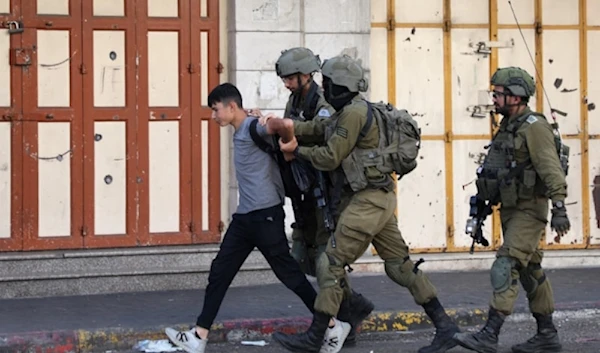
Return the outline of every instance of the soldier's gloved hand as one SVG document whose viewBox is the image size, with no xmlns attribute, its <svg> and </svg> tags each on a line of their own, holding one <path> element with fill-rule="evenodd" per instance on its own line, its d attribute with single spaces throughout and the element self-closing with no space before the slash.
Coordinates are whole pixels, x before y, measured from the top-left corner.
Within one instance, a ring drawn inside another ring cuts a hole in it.
<svg viewBox="0 0 600 353">
<path fill-rule="evenodd" d="M 559 236 L 565 235 L 570 229 L 570 222 L 567 215 L 566 209 L 563 204 L 561 207 L 557 207 L 555 204 L 552 210 L 551 228 L 556 231 Z"/>
</svg>

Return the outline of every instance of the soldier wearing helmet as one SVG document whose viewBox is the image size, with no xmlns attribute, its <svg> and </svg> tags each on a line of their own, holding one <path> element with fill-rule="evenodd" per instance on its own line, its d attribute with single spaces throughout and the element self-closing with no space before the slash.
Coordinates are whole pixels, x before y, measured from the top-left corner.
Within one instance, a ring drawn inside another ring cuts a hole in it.
<svg viewBox="0 0 600 353">
<path fill-rule="evenodd" d="M 360 94 L 369 88 L 360 62 L 346 55 L 342 55 L 326 60 L 322 66 L 324 97 L 336 110 L 328 125 L 318 120 L 307 122 L 293 121 L 289 119 L 270 119 L 267 123 L 267 131 L 293 130 L 296 137 L 319 137 L 322 145 L 310 147 L 299 146 L 295 138 L 288 142 L 280 141 L 281 150 L 288 153 L 288 158 L 296 158 L 309 161 L 318 170 L 328 172 L 332 185 L 332 199 L 339 199 L 339 204 L 343 205 L 333 237 L 328 241 L 326 251 L 317 258 L 317 278 L 320 288 L 316 301 L 312 324 L 306 332 L 296 335 L 274 334 L 273 338 L 288 350 L 314 352 L 318 351 L 323 342 L 329 343 L 330 331 L 338 330 L 343 338 L 346 330 L 343 324 L 334 319 L 344 298 L 349 295 L 350 287 L 344 268 L 360 258 L 372 242 L 385 264 L 386 274 L 395 282 L 409 290 L 417 304 L 422 305 L 436 327 L 436 335 L 431 345 L 419 349 L 420 353 L 444 352 L 456 345 L 452 336 L 460 330 L 450 319 L 437 298 L 436 290 L 427 277 L 410 258 L 408 247 L 400 232 L 394 211 L 397 203 L 394 180 L 391 174 L 384 173 L 372 166 L 361 172 L 368 180 L 368 187 L 355 191 L 347 181 L 357 177 L 356 172 L 351 171 L 353 151 L 378 148 L 380 133 L 375 119 L 368 118 L 368 105 Z"/>
<path fill-rule="evenodd" d="M 291 91 L 283 116 L 300 121 L 310 121 L 315 118 L 328 119 L 334 112 L 333 108 L 323 98 L 322 90 L 313 79 L 314 74 L 320 70 L 321 59 L 308 48 L 299 47 L 283 50 L 275 65 L 276 73 L 282 80 L 286 88 Z M 323 224 L 323 216 L 316 206 L 316 201 L 312 193 L 308 192 L 303 196 L 303 200 L 293 207 L 297 210 L 296 221 L 292 226 L 292 255 L 299 263 L 303 271 L 308 275 L 315 276 L 315 259 L 318 252 L 324 250 L 329 235 Z M 300 142 L 309 146 L 313 145 L 308 139 Z"/>
<path fill-rule="evenodd" d="M 530 309 L 538 324 L 537 334 L 526 342 L 512 347 L 513 352 L 521 353 L 532 352 L 557 352 L 562 349 L 557 332 L 552 320 L 554 301 L 551 285 L 541 266 L 542 254 L 539 244 L 548 220 L 549 200 L 553 201 L 551 226 L 561 237 L 571 228 L 564 203 L 567 195 L 566 170 L 561 164 L 557 151 L 560 141 L 543 115 L 531 111 L 528 105 L 529 98 L 535 94 L 535 83 L 533 78 L 520 67 L 500 68 L 492 77 L 493 101 L 496 112 L 504 116 L 494 137 L 477 179 L 478 198 L 492 204 L 499 203 L 503 234 L 503 243 L 498 251 L 491 269 L 491 279 L 493 290 L 487 323 L 478 333 L 460 333 L 455 336 L 456 341 L 463 347 L 479 352 L 497 352 L 498 335 L 506 317 L 512 313 L 518 295 L 519 281 L 527 293 Z"/>
<path fill-rule="evenodd" d="M 297 47 L 282 51 L 275 65 L 276 73 L 282 80 L 286 88 L 291 91 L 285 110 L 284 116 L 295 121 L 309 121 L 318 120 L 329 121 L 334 111 L 330 104 L 323 98 L 323 90 L 313 79 L 314 74 L 320 70 L 321 59 L 308 48 Z M 324 211 L 317 204 L 314 189 L 319 185 L 310 185 L 309 190 L 298 197 L 293 193 L 290 197 L 294 211 L 295 221 L 292 225 L 292 246 L 291 253 L 305 274 L 316 277 L 316 258 L 325 251 L 330 234 L 324 223 Z M 342 304 L 337 315 L 338 320 L 350 323 L 351 328 L 346 341 L 340 340 L 340 347 L 352 346 L 356 344 L 356 330 L 375 307 L 366 297 L 352 290 L 348 297 Z M 312 176 L 320 172 L 315 170 L 309 162 L 297 160 L 292 167 L 297 167 L 298 173 L 309 174 L 309 177 L 304 176 L 305 181 L 314 183 Z M 315 146 L 320 140 L 308 136 L 298 141 L 304 146 Z M 253 114 L 262 115 L 256 109 Z M 332 337 L 336 337 L 335 332 L 331 332 Z"/>
<path fill-rule="evenodd" d="M 298 121 L 311 121 L 315 119 L 324 119 L 328 120 L 335 111 L 329 103 L 324 99 L 322 89 L 314 80 L 314 74 L 321 69 L 321 59 L 309 49 L 300 47 L 284 50 L 275 65 L 277 75 L 281 78 L 286 88 L 291 91 L 284 114 L 285 117 Z M 300 266 L 305 273 L 312 276 L 316 276 L 316 260 L 320 254 L 324 252 L 329 238 L 329 233 L 324 224 L 324 216 L 321 210 L 315 206 L 317 202 L 312 192 L 303 195 L 303 201 L 297 205 L 303 221 L 301 225 L 296 221 L 292 226 L 292 256 L 299 262 Z M 356 330 L 365 317 L 375 308 L 367 298 L 353 291 L 348 299 L 344 302 L 337 316 L 340 320 L 349 321 L 352 325 L 351 330 L 343 346 L 348 347 L 356 344 Z M 316 141 L 307 137 L 299 141 L 304 146 L 314 146 Z M 309 169 L 313 169 L 307 162 Z"/>
<path fill-rule="evenodd" d="M 285 86 L 291 93 L 285 111 L 284 116 L 303 121 L 307 120 L 311 120 L 316 117 L 330 117 L 333 113 L 333 109 L 323 98 L 321 89 L 313 79 L 313 75 L 320 70 L 321 61 L 318 55 L 316 55 L 308 48 L 299 47 L 284 50 L 275 64 L 276 73 L 282 80 Z"/>
</svg>

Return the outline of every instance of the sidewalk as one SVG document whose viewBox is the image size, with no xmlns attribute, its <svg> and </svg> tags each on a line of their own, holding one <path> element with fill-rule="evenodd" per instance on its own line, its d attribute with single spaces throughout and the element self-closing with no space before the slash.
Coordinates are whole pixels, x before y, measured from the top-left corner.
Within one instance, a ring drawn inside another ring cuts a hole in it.
<svg viewBox="0 0 600 353">
<path fill-rule="evenodd" d="M 90 296 L 0 300 L 0 352 L 24 352 L 34 347 L 31 351 L 48 353 L 85 352 L 101 352 L 129 349 L 137 342 L 144 339 L 165 339 L 163 332 L 165 326 L 186 328 L 194 324 L 203 302 L 204 290 L 186 291 L 148 292 Z M 310 314 L 297 297 L 281 284 L 231 288 L 227 294 L 210 336 L 210 342 L 263 338 L 275 331 L 295 332 L 304 329 L 310 324 Z M 350 276 L 353 288 L 371 299 L 375 305 L 375 310 L 362 326 L 363 332 L 428 329 L 432 327 L 420 307 L 414 303 L 408 291 L 395 284 L 384 275 L 354 274 Z M 427 273 L 439 292 L 440 301 L 461 326 L 477 325 L 485 321 L 491 290 L 489 271 L 475 272 Z M 575 311 L 587 309 L 600 309 L 600 268 L 583 268 L 546 271 L 554 290 L 557 311 Z M 525 295 L 521 290 L 516 312 L 528 313 Z"/>
</svg>

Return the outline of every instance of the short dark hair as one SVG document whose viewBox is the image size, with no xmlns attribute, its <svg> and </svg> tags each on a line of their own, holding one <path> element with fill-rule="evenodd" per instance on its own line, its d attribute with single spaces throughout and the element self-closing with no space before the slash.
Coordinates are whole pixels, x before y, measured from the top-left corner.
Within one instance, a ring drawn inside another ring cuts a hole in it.
<svg viewBox="0 0 600 353">
<path fill-rule="evenodd" d="M 237 87 L 230 83 L 223 83 L 213 89 L 210 93 L 208 97 L 208 106 L 211 107 L 217 103 L 221 103 L 225 105 L 231 102 L 235 102 L 239 108 L 243 108 L 241 94 L 237 88 Z"/>
</svg>

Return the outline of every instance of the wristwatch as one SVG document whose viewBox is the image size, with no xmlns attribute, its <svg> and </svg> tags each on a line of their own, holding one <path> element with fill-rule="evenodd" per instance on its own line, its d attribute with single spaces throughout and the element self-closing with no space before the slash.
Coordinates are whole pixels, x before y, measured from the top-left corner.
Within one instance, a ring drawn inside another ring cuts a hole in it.
<svg viewBox="0 0 600 353">
<path fill-rule="evenodd" d="M 558 208 L 563 208 L 564 206 L 564 202 L 562 201 L 557 201 L 553 203 L 553 207 Z"/>
</svg>

